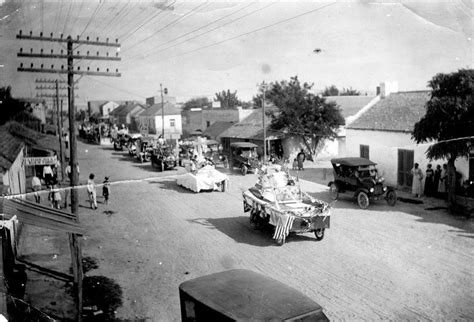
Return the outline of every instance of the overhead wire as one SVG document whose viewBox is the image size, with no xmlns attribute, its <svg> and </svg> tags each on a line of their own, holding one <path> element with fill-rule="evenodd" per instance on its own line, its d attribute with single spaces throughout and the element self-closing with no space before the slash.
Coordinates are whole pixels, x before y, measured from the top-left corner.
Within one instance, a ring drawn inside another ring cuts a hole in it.
<svg viewBox="0 0 474 322">
<path fill-rule="evenodd" d="M 201 7 L 205 6 L 209 4 L 210 3 L 206 2 L 195 7 L 182 16 L 172 21 L 163 27 L 154 32 L 153 34 L 143 39 L 140 39 L 137 43 L 130 46 L 130 47 L 134 47 L 137 44 L 148 40 L 153 37 L 157 35 L 164 30 L 177 23 L 181 20 L 187 17 L 192 14 Z"/>
<path fill-rule="evenodd" d="M 79 39 L 83 35 L 90 25 L 98 11 L 102 8 L 104 2 L 100 2 L 96 8 L 95 9 L 93 13 L 85 27 L 81 33 L 80 32 Z M 78 48 L 82 45 L 79 45 L 74 48 L 76 49 Z"/>
<path fill-rule="evenodd" d="M 200 27 L 196 29 L 190 31 L 172 39 L 165 42 L 159 45 L 154 48 L 155 49 L 159 48 L 169 43 L 171 43 L 175 41 L 193 33 L 200 30 L 204 29 L 209 26 L 218 22 L 225 19 L 226 18 L 249 7 L 255 4 L 255 2 L 253 2 L 249 4 L 248 5 L 238 9 L 220 18 Z M 126 52 L 128 50 L 123 50 L 122 53 Z M 135 48 L 136 47 L 132 47 L 131 49 Z"/>
<path fill-rule="evenodd" d="M 122 16 L 125 11 L 126 14 L 125 8 L 127 8 L 130 4 L 132 0 L 128 0 L 128 2 L 126 2 L 122 8 L 120 8 L 116 14 L 112 15 L 112 18 L 109 20 L 107 22 L 102 30 L 104 34 L 107 34 L 111 32 L 115 26 L 114 21 L 121 19 Z"/>
<path fill-rule="evenodd" d="M 167 57 L 157 61 L 163 61 L 182 56 L 198 51 L 219 45 L 226 42 L 242 37 L 246 36 L 259 31 L 270 28 L 275 26 L 301 17 L 318 11 L 333 5 L 337 3 L 335 2 L 328 4 L 317 8 L 289 18 L 279 21 L 275 23 L 246 32 L 233 37 L 229 38 L 204 46 L 176 55 Z"/>
<path fill-rule="evenodd" d="M 178 1 L 173 1 L 173 2 L 164 8 L 162 9 L 144 22 L 132 32 L 127 33 L 121 41 L 123 42 L 129 38 L 138 31 L 145 25 L 168 9 L 176 3 Z"/>
<path fill-rule="evenodd" d="M 66 34 L 66 28 L 69 18 L 70 13 L 72 8 L 73 1 L 70 1 L 69 8 L 66 16 L 64 25 L 63 30 L 63 34 Z"/>
<path fill-rule="evenodd" d="M 130 27 L 137 21 L 143 21 L 141 20 L 143 19 L 139 18 L 141 14 L 140 10 L 141 2 L 139 1 L 134 4 L 134 7 L 131 7 L 121 19 L 123 21 L 127 20 L 124 24 L 120 24 L 119 27 L 114 29 L 115 34 L 117 39 L 121 39 L 123 34 L 128 32 Z M 148 14 L 147 10 L 144 10 L 145 13 L 143 18 L 148 15 Z M 129 15 L 133 13 L 136 13 L 130 17 Z M 138 10 L 133 10 L 136 8 Z"/>
</svg>

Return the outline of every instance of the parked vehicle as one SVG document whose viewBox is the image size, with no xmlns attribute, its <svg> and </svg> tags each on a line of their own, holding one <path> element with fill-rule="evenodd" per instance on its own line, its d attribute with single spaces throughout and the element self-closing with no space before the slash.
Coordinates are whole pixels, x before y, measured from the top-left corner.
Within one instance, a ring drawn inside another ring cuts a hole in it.
<svg viewBox="0 0 474 322">
<path fill-rule="evenodd" d="M 127 144 L 128 139 L 128 135 L 126 133 L 122 133 L 118 132 L 120 133 L 116 133 L 116 135 L 112 136 L 111 139 L 112 142 L 114 147 L 114 150 L 123 150 L 123 149 Z"/>
<path fill-rule="evenodd" d="M 325 229 L 330 227 L 330 206 L 326 202 L 313 198 L 301 190 L 296 179 L 289 175 L 287 169 L 283 169 L 280 165 L 270 165 L 262 167 L 258 181 L 254 186 L 243 192 L 243 196 L 244 212 L 250 212 L 250 223 L 257 229 L 264 228 L 269 225 L 274 226 L 274 233 L 273 238 L 279 246 L 283 245 L 289 233 L 314 233 L 317 241 L 324 238 Z"/>
<path fill-rule="evenodd" d="M 384 178 L 379 174 L 375 163 L 365 158 L 351 157 L 346 158 L 337 158 L 331 160 L 335 180 L 328 183 L 330 196 L 334 201 L 338 198 L 340 193 L 347 193 L 352 194 L 357 201 L 360 208 L 365 209 L 369 206 L 370 202 L 384 197 L 389 205 L 394 206 L 397 200 L 396 190 L 392 187 L 384 185 Z"/>
<path fill-rule="evenodd" d="M 136 154 L 137 145 L 137 141 L 140 137 L 141 139 L 141 134 L 130 134 L 129 136 L 128 134 L 127 145 L 127 149 L 130 156 L 135 156 Z"/>
<path fill-rule="evenodd" d="M 214 140 L 207 140 L 205 143 L 205 151 L 202 156 L 214 165 L 217 165 L 222 164 L 224 168 L 228 168 L 228 158 L 223 152 L 222 145 L 218 142 Z"/>
<path fill-rule="evenodd" d="M 258 169 L 259 165 L 257 150 L 257 145 L 253 143 L 247 142 L 235 142 L 230 144 L 230 156 L 229 165 L 231 169 L 235 168 L 239 168 L 242 174 L 242 175 L 246 175 L 249 171 L 254 171 L 254 172 Z"/>
<path fill-rule="evenodd" d="M 193 156 L 195 149 L 195 147 L 194 142 L 190 141 L 186 141 L 179 146 L 179 166 L 184 167 L 186 162 L 189 162 Z"/>
<path fill-rule="evenodd" d="M 151 161 L 152 167 L 157 168 L 161 171 L 174 169 L 177 165 L 177 160 L 172 148 L 167 145 L 156 145 L 153 149 L 151 153 Z"/>
<path fill-rule="evenodd" d="M 234 269 L 199 277 L 179 284 L 179 292 L 182 321 L 329 321 L 321 306 L 310 298 L 297 290 L 281 282 L 261 274 L 245 269 Z"/>
</svg>

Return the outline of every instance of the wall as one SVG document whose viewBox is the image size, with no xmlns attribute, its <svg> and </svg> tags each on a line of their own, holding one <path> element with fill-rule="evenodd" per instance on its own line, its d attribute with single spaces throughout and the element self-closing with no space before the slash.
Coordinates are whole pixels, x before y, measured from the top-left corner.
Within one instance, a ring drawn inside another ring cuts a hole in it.
<svg viewBox="0 0 474 322">
<path fill-rule="evenodd" d="M 222 109 L 204 109 L 202 112 L 202 119 L 201 130 L 205 130 L 208 126 L 206 125 L 208 121 L 210 126 L 217 121 L 230 122 L 239 122 L 251 114 L 255 110 L 247 109 Z"/>
<path fill-rule="evenodd" d="M 290 136 L 282 140 L 282 145 L 284 153 L 284 158 L 288 158 L 291 162 L 301 150 L 303 148 L 306 154 L 308 152 L 306 146 L 301 138 L 296 136 Z M 327 160 L 338 156 L 339 144 L 338 140 L 331 140 L 327 139 L 320 143 L 317 149 L 316 155 L 314 157 L 315 160 Z"/>
<path fill-rule="evenodd" d="M 171 134 L 172 138 L 176 138 L 177 134 L 178 135 L 178 139 L 182 132 L 182 123 L 181 116 L 182 115 L 179 114 L 175 115 L 166 115 L 164 116 L 164 120 L 165 138 L 169 138 Z M 155 121 L 155 126 L 157 135 L 162 133 L 162 122 L 163 124 L 162 116 L 156 116 L 154 117 Z M 174 119 L 175 126 L 172 129 L 170 126 L 170 119 Z"/>
<path fill-rule="evenodd" d="M 435 160 L 431 161 L 426 158 L 426 151 L 431 144 L 416 144 L 411 138 L 411 133 L 380 131 L 346 129 L 346 156 L 360 157 L 360 145 L 369 145 L 369 158 L 378 164 L 379 171 L 384 177 L 389 185 L 397 186 L 398 154 L 398 149 L 414 150 L 414 163 L 418 163 L 423 171 L 426 169 L 428 163 L 432 163 L 434 169 L 437 164 L 442 164 L 446 162 L 445 160 Z M 463 178 L 467 178 L 468 174 L 468 160 L 465 158 L 459 158 L 455 164 L 457 170 L 463 174 Z"/>
<path fill-rule="evenodd" d="M 194 111 L 182 111 L 182 128 L 183 132 L 191 133 L 199 129 L 203 131 L 206 129 L 202 127 L 203 121 L 203 119 L 202 110 L 198 110 Z"/>
<path fill-rule="evenodd" d="M 15 194 L 26 193 L 26 181 L 25 170 L 23 166 L 24 148 L 22 148 L 19 154 L 12 165 L 8 170 L 3 173 L 3 184 L 9 186 L 9 194 Z"/>
<path fill-rule="evenodd" d="M 115 109 L 115 108 L 119 106 L 119 104 L 111 101 L 111 102 L 106 103 L 101 107 L 102 111 L 101 112 L 102 116 L 106 116 L 105 117 L 109 116 L 109 113 Z"/>
</svg>

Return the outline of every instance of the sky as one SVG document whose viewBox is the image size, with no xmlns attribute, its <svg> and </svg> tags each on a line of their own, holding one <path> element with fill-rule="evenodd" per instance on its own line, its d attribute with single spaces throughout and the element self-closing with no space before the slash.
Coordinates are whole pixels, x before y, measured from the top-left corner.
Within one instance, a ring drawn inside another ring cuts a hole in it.
<svg viewBox="0 0 474 322">
<path fill-rule="evenodd" d="M 76 60 L 74 65 L 82 70 L 119 70 L 121 77 L 77 76 L 76 105 L 85 105 L 88 100 L 143 100 L 160 94 L 160 84 L 181 103 L 195 97 L 214 97 L 216 92 L 229 89 L 236 92 L 240 100 L 250 100 L 258 91 L 258 84 L 286 80 L 295 75 L 303 82 L 313 83 L 316 92 L 334 84 L 339 88 L 352 88 L 371 95 L 382 81 L 397 81 L 401 91 L 425 90 L 430 79 L 438 73 L 454 72 L 461 68 L 473 68 L 473 4 L 470 0 L 436 1 L 296 1 L 282 2 L 260 1 L 173 1 L 108 0 L 4 1 L 0 0 L 0 86 L 11 86 L 15 97 L 33 97 L 48 90 L 38 90 L 36 79 L 66 79 L 64 74 L 17 72 L 17 66 L 30 64 L 60 67 L 67 64 L 63 59 L 17 58 L 20 48 L 27 52 L 32 48 L 34 52 L 66 49 L 64 43 L 15 39 L 20 29 L 27 35 L 31 29 L 36 36 L 42 31 L 47 35 L 60 35 L 104 40 L 117 38 L 121 46 L 118 52 L 121 61 L 106 61 Z M 75 44 L 75 51 L 115 55 L 118 50 L 111 48 Z"/>
</svg>

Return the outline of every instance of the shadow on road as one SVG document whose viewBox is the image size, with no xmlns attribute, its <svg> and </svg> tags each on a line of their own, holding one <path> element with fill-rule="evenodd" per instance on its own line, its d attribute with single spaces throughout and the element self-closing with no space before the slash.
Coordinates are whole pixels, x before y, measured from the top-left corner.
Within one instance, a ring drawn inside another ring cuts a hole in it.
<svg viewBox="0 0 474 322">
<path fill-rule="evenodd" d="M 249 223 L 248 217 L 241 216 L 237 217 L 217 218 L 201 218 L 188 220 L 188 222 L 201 225 L 209 228 L 210 229 L 216 229 L 223 233 L 234 240 L 238 243 L 261 247 L 275 246 L 277 247 L 272 238 L 272 232 L 264 230 L 265 231 L 254 230 Z"/>
<path fill-rule="evenodd" d="M 190 190 L 184 188 L 178 185 L 177 184 L 175 179 L 171 179 L 169 180 L 149 181 L 147 181 L 151 184 L 158 184 L 159 188 L 168 190 L 175 191 L 182 193 L 192 194 L 196 194 L 196 193 Z"/>
</svg>

